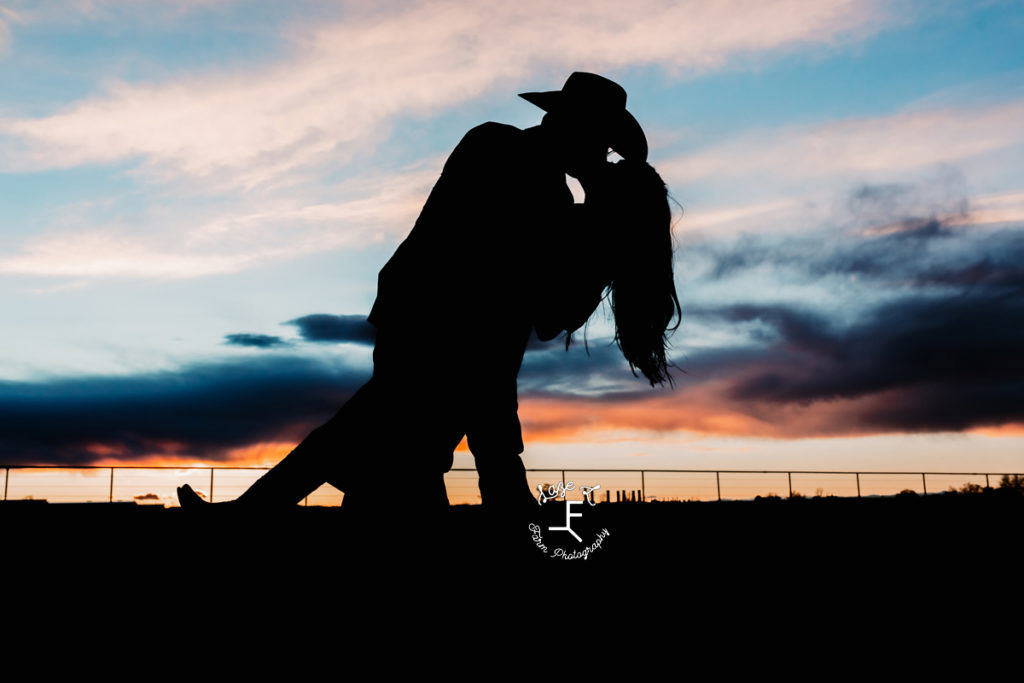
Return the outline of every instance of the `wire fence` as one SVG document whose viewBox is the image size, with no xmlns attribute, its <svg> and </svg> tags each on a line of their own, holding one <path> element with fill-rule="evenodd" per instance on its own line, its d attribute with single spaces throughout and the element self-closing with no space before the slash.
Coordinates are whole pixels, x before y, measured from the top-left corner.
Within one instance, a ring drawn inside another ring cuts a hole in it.
<svg viewBox="0 0 1024 683">
<path fill-rule="evenodd" d="M 568 499 L 583 499 L 586 491 L 595 503 L 604 502 L 747 500 L 759 497 L 852 497 L 893 495 L 906 491 L 927 495 L 944 491 L 997 485 L 1005 477 L 1020 477 L 1019 473 L 737 470 L 637 469 L 569 469 L 527 468 L 527 478 L 534 492 L 561 485 Z M 187 483 L 209 502 L 235 499 L 270 467 L 90 466 L 0 466 L 3 478 L 3 500 L 46 500 L 53 503 L 86 502 L 129 502 L 177 507 L 176 487 Z M 476 469 L 454 468 L 444 476 L 451 504 L 474 504 L 480 502 Z M 305 505 L 340 506 L 345 494 L 326 484 L 303 500 Z"/>
</svg>

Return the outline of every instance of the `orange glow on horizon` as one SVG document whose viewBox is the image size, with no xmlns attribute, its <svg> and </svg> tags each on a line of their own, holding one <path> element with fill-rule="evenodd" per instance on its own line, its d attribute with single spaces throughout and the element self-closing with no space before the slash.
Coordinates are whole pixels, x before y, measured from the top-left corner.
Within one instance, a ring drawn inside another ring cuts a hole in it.
<svg viewBox="0 0 1024 683">
<path fill-rule="evenodd" d="M 889 406 L 907 398 L 898 391 L 883 392 L 853 399 L 838 399 L 807 404 L 755 402 L 738 403 L 727 396 L 728 383 L 724 382 L 706 382 L 692 389 L 680 390 L 626 403 L 613 403 L 590 399 L 526 399 L 521 401 L 519 411 L 524 441 L 563 444 L 607 443 L 611 433 L 627 432 L 636 436 L 614 440 L 643 440 L 646 432 L 651 438 L 677 434 L 736 437 L 753 437 L 780 440 L 884 436 L 911 433 L 906 430 L 879 430 L 866 415 L 884 414 Z M 167 442 L 168 451 L 133 456 L 118 444 L 91 443 L 83 448 L 96 457 L 92 464 L 97 466 L 224 467 L 272 467 L 290 453 L 297 443 L 270 441 L 226 450 L 222 458 L 206 460 L 187 453 L 187 445 L 181 442 Z M 968 429 L 962 433 L 990 437 L 1018 438 L 1024 435 L 1024 424 L 1011 423 L 1006 425 Z M 464 438 L 456 448 L 456 453 L 469 454 L 467 442 Z"/>
<path fill-rule="evenodd" d="M 714 436 L 754 437 L 784 440 L 811 438 L 867 437 L 910 433 L 910 430 L 879 429 L 873 416 L 889 413 L 889 407 L 907 399 L 898 389 L 854 398 L 817 401 L 809 404 L 754 401 L 738 402 L 728 396 L 729 381 L 705 383 L 697 387 L 628 403 L 611 403 L 588 399 L 564 400 L 526 400 L 521 403 L 520 414 L 526 440 L 552 442 L 586 441 L 587 435 L 593 432 L 624 429 L 661 434 L 685 432 Z M 1001 428 L 973 430 L 967 432 L 1016 436 L 1024 435 L 1024 427 L 1007 425 Z"/>
<path fill-rule="evenodd" d="M 290 442 L 262 442 L 228 450 L 225 458 L 214 460 L 203 460 L 193 455 L 179 455 L 160 453 L 149 454 L 135 457 L 113 457 L 99 458 L 92 465 L 106 467 L 131 466 L 174 467 L 188 468 L 193 467 L 208 467 L 222 465 L 226 467 L 271 467 L 290 453 L 297 444 Z M 109 448 L 112 453 L 117 449 Z"/>
<path fill-rule="evenodd" d="M 969 430 L 966 433 L 978 435 L 993 438 L 1007 438 L 1011 437 L 1015 438 L 1024 437 L 1024 424 L 1016 423 L 1010 423 L 1002 425 L 987 427 L 982 427 Z"/>
</svg>

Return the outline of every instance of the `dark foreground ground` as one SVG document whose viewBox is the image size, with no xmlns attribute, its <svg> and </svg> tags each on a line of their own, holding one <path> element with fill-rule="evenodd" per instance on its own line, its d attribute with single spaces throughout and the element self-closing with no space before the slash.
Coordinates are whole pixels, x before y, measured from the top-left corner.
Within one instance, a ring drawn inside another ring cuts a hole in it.
<svg viewBox="0 0 1024 683">
<path fill-rule="evenodd" d="M 815 645 L 840 644 L 853 650 L 835 661 L 857 660 L 867 653 L 901 648 L 926 631 L 930 656 L 945 653 L 945 642 L 1004 628 L 1008 614 L 1018 624 L 1024 496 L 995 493 L 852 499 L 771 499 L 741 502 L 603 504 L 573 508 L 572 526 L 582 541 L 550 526 L 564 526 L 565 502 L 546 504 L 534 534 L 526 523 L 496 519 L 477 506 L 453 506 L 441 520 L 406 511 L 386 520 L 360 519 L 339 508 L 297 508 L 284 514 L 197 514 L 193 511 L 117 504 L 0 503 L 0 611 L 9 655 L 20 651 L 14 643 L 60 643 L 47 654 L 56 663 L 67 642 L 101 642 L 110 652 L 97 658 L 107 669 L 113 656 L 126 654 L 125 639 L 151 643 L 161 654 L 150 667 L 182 666 L 198 649 L 261 664 L 269 654 L 294 652 L 281 645 L 282 636 L 324 653 L 384 657 L 377 666 L 424 665 L 422 649 L 437 667 L 446 666 L 471 642 L 489 642 L 503 652 L 500 667 L 576 638 L 575 652 L 597 661 L 653 628 L 671 652 L 694 658 L 723 648 L 731 653 L 715 662 L 731 667 L 751 658 L 749 646 L 773 642 L 780 667 Z"/>
<path fill-rule="evenodd" d="M 148 574 L 156 580 L 201 575 L 217 581 L 240 577 L 275 577 L 280 580 L 316 581 L 316 577 L 348 572 L 400 571 L 408 577 L 502 572 L 574 573 L 613 570 L 665 571 L 703 581 L 722 582 L 740 577 L 745 580 L 825 583 L 852 579 L 913 581 L 913 575 L 994 576 L 1017 563 L 1024 520 L 1024 496 L 996 493 L 911 495 L 883 498 L 766 499 L 734 502 L 619 503 L 573 506 L 572 528 L 581 540 L 551 526 L 565 526 L 565 501 L 548 502 L 530 521 L 495 518 L 478 506 L 454 506 L 438 519 L 400 510 L 391 517 L 356 518 L 340 508 L 300 508 L 277 514 L 208 513 L 130 504 L 49 504 L 31 501 L 0 503 L 0 554 L 4 579 L 55 576 L 70 580 Z"/>
<path fill-rule="evenodd" d="M 0 616 L 18 637 L 32 642 L 64 636 L 114 642 L 125 636 L 186 645 L 227 643 L 246 633 L 246 652 L 257 653 L 254 644 L 293 632 L 338 641 L 342 636 L 397 643 L 429 633 L 446 653 L 465 637 L 491 639 L 507 629 L 525 639 L 516 648 L 558 641 L 570 631 L 599 654 L 612 625 L 621 636 L 640 625 L 673 624 L 663 635 L 683 639 L 683 629 L 719 646 L 771 638 L 804 643 L 790 630 L 796 623 L 804 638 L 836 639 L 839 631 L 855 631 L 857 648 L 897 642 L 922 628 L 965 634 L 979 624 L 1000 624 L 1008 606 L 1019 603 L 1024 496 L 998 492 L 876 498 L 770 499 L 740 502 L 620 503 L 574 506 L 572 524 L 582 541 L 550 526 L 565 526 L 565 501 L 539 507 L 535 533 L 526 522 L 497 519 L 478 506 L 455 506 L 439 520 L 401 510 L 390 519 L 362 519 L 339 508 L 296 508 L 283 514 L 200 514 L 187 510 L 119 504 L 0 503 Z M 401 660 L 403 648 L 388 650 Z"/>
</svg>

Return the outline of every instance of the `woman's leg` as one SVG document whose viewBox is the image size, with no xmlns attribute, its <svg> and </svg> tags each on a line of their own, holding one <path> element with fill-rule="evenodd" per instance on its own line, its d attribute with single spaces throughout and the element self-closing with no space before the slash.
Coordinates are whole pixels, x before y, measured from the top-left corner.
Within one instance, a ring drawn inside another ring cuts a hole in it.
<svg viewBox="0 0 1024 683">
<path fill-rule="evenodd" d="M 424 398 L 418 382 L 391 380 L 374 375 L 329 421 L 312 431 L 293 451 L 230 504 L 257 507 L 293 507 L 325 482 L 346 493 L 342 507 L 355 511 L 383 512 L 390 509 L 410 511 L 437 510 L 449 507 L 443 474 L 451 467 L 452 452 L 461 440 L 463 433 L 442 396 Z M 183 507 L 206 505 L 189 487 L 181 487 L 178 497 Z"/>
<path fill-rule="evenodd" d="M 256 507 L 281 507 L 294 506 L 327 481 L 344 491 L 356 476 L 354 469 L 357 464 L 355 459 L 365 455 L 364 431 L 367 426 L 368 408 L 375 389 L 372 379 L 352 396 L 330 420 L 314 430 L 279 463 L 260 478 L 237 499 L 227 503 Z M 191 507 L 204 502 L 188 487 L 180 487 L 179 499 L 183 507 Z"/>
<path fill-rule="evenodd" d="M 277 505 L 296 505 L 323 484 L 328 483 L 345 492 L 361 477 L 359 459 L 366 458 L 366 442 L 374 418 L 371 406 L 376 404 L 377 383 L 371 377 L 341 408 L 330 420 L 312 431 L 290 454 L 239 497 L 238 501 L 262 506 Z"/>
</svg>

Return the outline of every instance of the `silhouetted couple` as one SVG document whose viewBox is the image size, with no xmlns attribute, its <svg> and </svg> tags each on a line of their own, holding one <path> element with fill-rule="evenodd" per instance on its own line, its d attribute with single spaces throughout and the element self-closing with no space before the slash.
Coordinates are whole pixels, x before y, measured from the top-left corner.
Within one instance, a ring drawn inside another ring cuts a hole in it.
<svg viewBox="0 0 1024 683">
<path fill-rule="evenodd" d="M 326 481 L 345 493 L 343 508 L 371 510 L 400 505 L 405 513 L 438 511 L 448 505 L 443 475 L 453 466 L 453 452 L 464 436 L 475 459 L 483 505 L 493 510 L 519 512 L 537 506 L 520 454 L 525 451 L 517 411 L 517 376 L 532 329 L 543 342 L 566 332 L 565 345 L 609 293 L 615 321 L 616 340 L 634 375 L 638 369 L 653 385 L 669 381 L 665 339 L 672 318 L 681 311 L 673 282 L 670 210 L 666 186 L 647 160 L 647 142 L 642 129 L 626 108 L 626 92 L 617 84 L 596 74 L 573 72 L 560 91 L 527 93 L 520 96 L 546 111 L 541 124 L 524 130 L 490 121 L 469 131 L 450 156 L 410 234 L 379 273 L 377 297 L 368 319 L 377 328 L 373 375 L 329 421 L 313 431 L 291 453 L 230 505 L 294 506 Z M 178 490 L 182 507 L 207 506 L 187 484 Z M 575 205 L 565 174 L 578 178 L 586 194 L 584 203 Z M 609 147 L 623 158 L 617 163 L 608 163 Z"/>
</svg>

